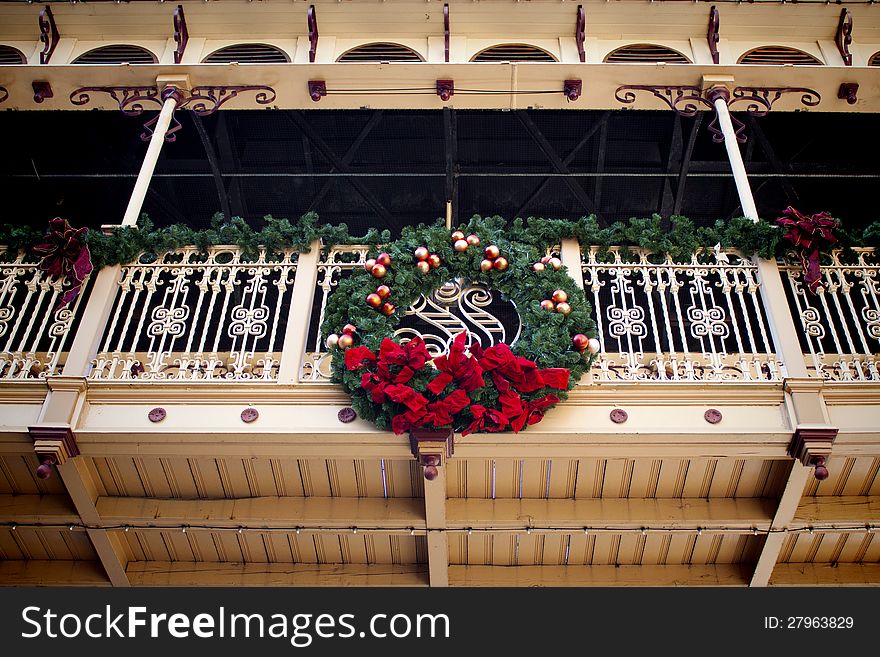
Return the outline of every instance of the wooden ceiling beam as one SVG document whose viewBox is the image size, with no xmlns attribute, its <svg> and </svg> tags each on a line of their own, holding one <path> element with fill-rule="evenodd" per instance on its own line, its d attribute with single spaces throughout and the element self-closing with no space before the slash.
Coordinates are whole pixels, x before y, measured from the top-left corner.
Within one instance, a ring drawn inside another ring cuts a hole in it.
<svg viewBox="0 0 880 657">
<path fill-rule="evenodd" d="M 287 527 L 317 528 L 328 527 L 344 529 L 355 527 L 378 527 L 390 529 L 426 529 L 422 500 L 415 498 L 295 497 L 262 497 L 239 499 L 194 500 L 117 497 L 99 497 L 96 506 L 106 526 L 142 525 L 146 523 L 159 527 L 199 526 L 236 528 Z"/>
<path fill-rule="evenodd" d="M 34 523 L 51 524 L 61 524 L 76 523 L 80 522 L 80 517 L 67 495 L 51 495 L 17 494 L 15 495 L 0 495 L 0 523 L 7 523 L 30 524 Z"/>
<path fill-rule="evenodd" d="M 880 586 L 880 564 L 872 563 L 784 563 L 777 564 L 769 581 L 769 586 L 836 586 Z"/>
<path fill-rule="evenodd" d="M 109 586 L 110 582 L 100 562 L 92 561 L 45 560 L 2 560 L 0 564 L 0 581 L 5 586 L 33 587 L 38 586 Z"/>
<path fill-rule="evenodd" d="M 416 564 L 279 564 L 275 563 L 153 562 L 130 562 L 126 573 L 134 586 L 381 586 L 428 586 L 428 574 L 425 566 Z"/>
<path fill-rule="evenodd" d="M 453 565 L 449 568 L 450 586 L 502 587 L 521 586 L 741 586 L 747 585 L 749 568 L 736 564 L 720 564 L 707 566 L 669 565 L 642 566 L 624 565 L 584 566 L 475 566 Z"/>
<path fill-rule="evenodd" d="M 606 526 L 635 529 L 643 527 L 668 529 L 687 528 L 737 528 L 748 531 L 754 528 L 765 530 L 769 527 L 774 507 L 773 501 L 763 498 L 745 498 L 591 499 L 497 499 L 449 499 L 447 523 L 450 528 L 468 528 L 523 529 L 529 527 L 569 528 L 573 530 Z"/>
<path fill-rule="evenodd" d="M 869 523 L 880 526 L 880 496 L 817 496 L 801 500 L 794 515 L 793 522 L 799 524 L 821 525 L 831 523 Z"/>
</svg>

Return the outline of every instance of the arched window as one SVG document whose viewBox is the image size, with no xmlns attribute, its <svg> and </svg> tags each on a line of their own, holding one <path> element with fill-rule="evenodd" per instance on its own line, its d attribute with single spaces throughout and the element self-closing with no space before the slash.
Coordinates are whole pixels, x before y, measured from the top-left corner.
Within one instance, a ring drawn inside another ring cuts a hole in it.
<svg viewBox="0 0 880 657">
<path fill-rule="evenodd" d="M 747 52 L 739 60 L 738 64 L 777 65 L 787 64 L 800 65 L 822 65 L 821 61 L 812 55 L 803 51 L 794 48 L 783 46 L 763 46 Z"/>
<path fill-rule="evenodd" d="M 880 66 L 880 51 L 876 52 L 869 58 L 868 65 L 871 66 Z"/>
<path fill-rule="evenodd" d="M 346 52 L 338 58 L 338 62 L 346 63 L 355 62 L 419 62 L 423 61 L 422 57 L 415 51 L 403 45 L 393 43 L 383 42 L 366 44 L 356 47 Z"/>
<path fill-rule="evenodd" d="M 131 45 L 112 45 L 97 48 L 89 51 L 76 58 L 72 63 L 77 64 L 152 64 L 157 63 L 156 57 L 149 51 L 142 47 Z"/>
<path fill-rule="evenodd" d="M 490 47 L 476 54 L 470 61 L 475 62 L 523 61 L 547 62 L 553 62 L 558 61 L 548 52 L 535 46 L 522 44 L 503 44 Z"/>
<path fill-rule="evenodd" d="M 659 62 L 672 63 L 691 63 L 689 59 L 681 53 L 668 47 L 651 44 L 632 44 L 616 49 L 606 56 L 604 62 L 609 63 L 655 63 Z"/>
<path fill-rule="evenodd" d="M 0 65 L 9 65 L 26 64 L 26 58 L 22 52 L 15 48 L 7 45 L 0 45 Z"/>
<path fill-rule="evenodd" d="M 244 63 L 286 63 L 290 61 L 286 53 L 274 46 L 255 43 L 247 43 L 228 46 L 215 51 L 203 59 L 204 63 L 229 63 L 233 62 Z"/>
</svg>

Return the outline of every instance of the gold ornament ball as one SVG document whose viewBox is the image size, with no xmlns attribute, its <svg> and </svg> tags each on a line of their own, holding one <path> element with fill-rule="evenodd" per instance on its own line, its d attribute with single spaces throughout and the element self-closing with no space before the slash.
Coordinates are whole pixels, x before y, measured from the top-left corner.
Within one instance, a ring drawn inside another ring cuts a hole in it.
<svg viewBox="0 0 880 657">
<path fill-rule="evenodd" d="M 463 232 L 458 230 L 451 233 L 451 239 L 454 243 L 456 241 L 465 239 L 465 236 Z"/>
<path fill-rule="evenodd" d="M 568 315 L 571 311 L 571 306 L 565 302 L 560 303 L 556 304 L 556 312 L 564 315 Z"/>
<path fill-rule="evenodd" d="M 562 264 L 561 260 L 559 258 L 553 257 L 548 261 L 548 263 L 554 270 L 558 270 L 561 268 Z"/>
<path fill-rule="evenodd" d="M 380 285 L 376 290 L 376 294 L 383 300 L 387 298 L 391 293 L 391 288 L 386 285 Z"/>
<path fill-rule="evenodd" d="M 588 344 L 589 339 L 586 335 L 579 333 L 572 337 L 572 343 L 575 348 L 580 351 L 584 351 Z"/>
<path fill-rule="evenodd" d="M 548 299 L 549 300 L 543 300 L 540 305 L 543 310 L 550 311 L 554 311 L 555 309 L 555 305 L 552 301 Z"/>
<path fill-rule="evenodd" d="M 428 262 L 431 268 L 436 268 L 441 265 L 441 261 L 440 257 L 436 254 L 431 254 L 428 259 Z"/>
<path fill-rule="evenodd" d="M 366 296 L 366 304 L 373 308 L 377 308 L 383 304 L 382 297 L 381 297 L 376 293 L 371 293 Z"/>
<path fill-rule="evenodd" d="M 351 335 L 345 334 L 340 336 L 338 340 L 338 346 L 343 349 L 347 349 L 351 347 L 354 341 Z"/>
<path fill-rule="evenodd" d="M 494 268 L 500 271 L 503 271 L 507 269 L 509 264 L 507 259 L 503 257 L 497 257 L 494 262 Z"/>
<path fill-rule="evenodd" d="M 416 265 L 419 272 L 423 274 L 427 274 L 431 268 L 429 262 L 425 261 L 419 261 Z"/>
<path fill-rule="evenodd" d="M 387 253 L 384 252 L 379 254 L 376 258 L 376 262 L 386 267 L 391 264 L 391 256 Z"/>
<path fill-rule="evenodd" d="M 458 239 L 454 244 L 454 249 L 458 252 L 462 252 L 466 251 L 469 245 L 465 239 Z"/>
<path fill-rule="evenodd" d="M 558 303 L 562 302 L 566 302 L 568 299 L 567 293 L 563 289 L 558 289 L 553 292 L 551 299 L 555 302 Z"/>
<path fill-rule="evenodd" d="M 364 265 L 365 269 L 367 272 L 371 272 L 372 268 L 377 264 L 376 259 L 367 259 Z"/>
<path fill-rule="evenodd" d="M 356 332 L 357 330 L 356 326 L 353 326 L 355 325 L 349 323 L 344 326 L 342 332 L 343 334 L 350 335 Z"/>
<path fill-rule="evenodd" d="M 494 259 L 500 256 L 500 252 L 499 248 L 495 245 L 490 245 L 485 248 L 484 253 L 485 257 L 489 259 Z"/>
<path fill-rule="evenodd" d="M 538 262 L 533 264 L 532 269 L 535 273 L 541 272 L 545 270 L 545 264 L 541 262 Z"/>
<path fill-rule="evenodd" d="M 467 236 L 466 240 L 470 245 L 474 245 L 475 246 L 480 244 L 480 238 L 476 234 L 472 234 Z"/>
<path fill-rule="evenodd" d="M 487 259 L 483 259 L 480 263 L 480 268 L 482 272 L 487 272 L 493 269 L 493 262 Z"/>
<path fill-rule="evenodd" d="M 384 315 L 389 316 L 395 312 L 395 306 L 389 302 L 385 302 L 382 306 L 381 311 Z"/>
<path fill-rule="evenodd" d="M 426 260 L 429 255 L 429 250 L 425 247 L 422 246 L 415 249 L 414 254 L 417 260 L 422 261 Z"/>
<path fill-rule="evenodd" d="M 587 345 L 587 350 L 592 354 L 598 354 L 601 348 L 601 345 L 598 339 L 594 338 L 589 338 Z"/>
<path fill-rule="evenodd" d="M 376 263 L 371 270 L 372 275 L 377 278 L 381 278 L 385 276 L 387 272 L 386 267 L 381 264 Z"/>
<path fill-rule="evenodd" d="M 332 349 L 338 345 L 339 340 L 340 336 L 334 333 L 327 336 L 325 342 L 327 347 Z"/>
</svg>

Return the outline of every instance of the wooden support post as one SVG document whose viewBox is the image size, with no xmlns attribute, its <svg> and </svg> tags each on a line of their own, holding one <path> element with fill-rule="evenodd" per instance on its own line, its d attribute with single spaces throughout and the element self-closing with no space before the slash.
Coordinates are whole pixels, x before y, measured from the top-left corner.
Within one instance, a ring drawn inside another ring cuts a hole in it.
<svg viewBox="0 0 880 657">
<path fill-rule="evenodd" d="M 452 455 L 454 447 L 454 432 L 450 429 L 413 429 L 410 434 L 410 441 L 412 453 L 424 468 L 424 497 L 428 547 L 429 577 L 431 587 L 448 587 L 448 542 L 446 534 L 447 517 L 446 474 L 448 460 Z"/>
<path fill-rule="evenodd" d="M 571 238 L 562 239 L 560 256 L 563 263 L 567 268 L 569 274 L 579 288 L 583 289 L 583 271 L 581 263 L 581 254 L 580 245 L 577 239 Z"/>
<path fill-rule="evenodd" d="M 798 508 L 808 477 L 812 475 L 812 470 L 804 466 L 798 461 L 794 461 L 785 487 L 771 525 L 771 531 L 767 537 L 751 579 L 750 586 L 755 587 L 767 586 L 774 569 L 785 539 L 787 535 L 784 531 L 792 521 Z"/>
<path fill-rule="evenodd" d="M 287 324 L 279 367 L 278 379 L 279 383 L 296 384 L 299 380 L 307 342 L 318 272 L 318 266 L 321 250 L 320 240 L 316 240 L 311 243 L 309 253 L 299 253 L 293 287 L 292 298 L 288 311 Z"/>
</svg>

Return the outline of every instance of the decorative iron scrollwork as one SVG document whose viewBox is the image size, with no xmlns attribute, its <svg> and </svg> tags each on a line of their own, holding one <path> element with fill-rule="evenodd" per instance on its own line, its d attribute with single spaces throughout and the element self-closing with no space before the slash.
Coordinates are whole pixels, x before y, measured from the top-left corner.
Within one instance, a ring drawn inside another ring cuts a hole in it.
<svg viewBox="0 0 880 657">
<path fill-rule="evenodd" d="M 40 40 L 44 45 L 43 49 L 40 53 L 40 61 L 41 65 L 48 64 L 60 38 L 58 30 L 50 7 L 46 5 L 39 15 L 38 19 L 38 23 L 40 31 Z"/>
<path fill-rule="evenodd" d="M 773 104 L 786 94 L 793 93 L 801 93 L 801 102 L 804 106 L 813 107 L 819 104 L 821 97 L 817 91 L 808 88 L 772 87 L 737 87 L 733 89 L 732 96 L 728 102 L 728 107 L 732 107 L 736 103 L 745 101 L 749 103 L 745 110 L 749 115 L 757 117 L 765 116 L 772 108 Z"/>
<path fill-rule="evenodd" d="M 719 56 L 718 45 L 720 38 L 719 32 L 720 26 L 720 19 L 718 9 L 713 5 L 710 9 L 707 36 L 708 45 L 712 58 L 714 64 L 719 64 Z"/>
<path fill-rule="evenodd" d="M 274 101 L 277 97 L 274 89 L 270 87 L 261 85 L 253 85 L 249 86 L 201 86 L 193 87 L 189 94 L 185 94 L 179 107 L 183 109 L 189 109 L 200 116 L 208 116 L 217 110 L 224 104 L 237 96 L 242 92 L 251 91 L 257 92 L 254 99 L 257 104 L 266 105 Z"/>
<path fill-rule="evenodd" d="M 9 95 L 8 90 L 4 87 L 0 86 L 0 103 L 2 103 L 8 99 Z"/>
<path fill-rule="evenodd" d="M 173 37 L 174 41 L 177 45 L 173 54 L 175 64 L 181 63 L 188 40 L 188 31 L 185 18 L 184 10 L 182 5 L 178 5 L 173 14 L 173 22 L 174 32 Z"/>
<path fill-rule="evenodd" d="M 635 102 L 637 91 L 648 91 L 658 98 L 683 117 L 694 117 L 698 110 L 698 105 L 703 105 L 711 109 L 712 105 L 702 94 L 702 89 L 697 86 L 686 85 L 678 86 L 650 85 L 624 85 L 617 88 L 615 92 L 615 99 L 624 104 L 631 104 Z"/>
<path fill-rule="evenodd" d="M 845 65 L 852 66 L 852 55 L 848 49 L 852 42 L 853 20 L 852 15 L 849 9 L 844 8 L 841 12 L 835 40 L 837 46 Z"/>
</svg>

